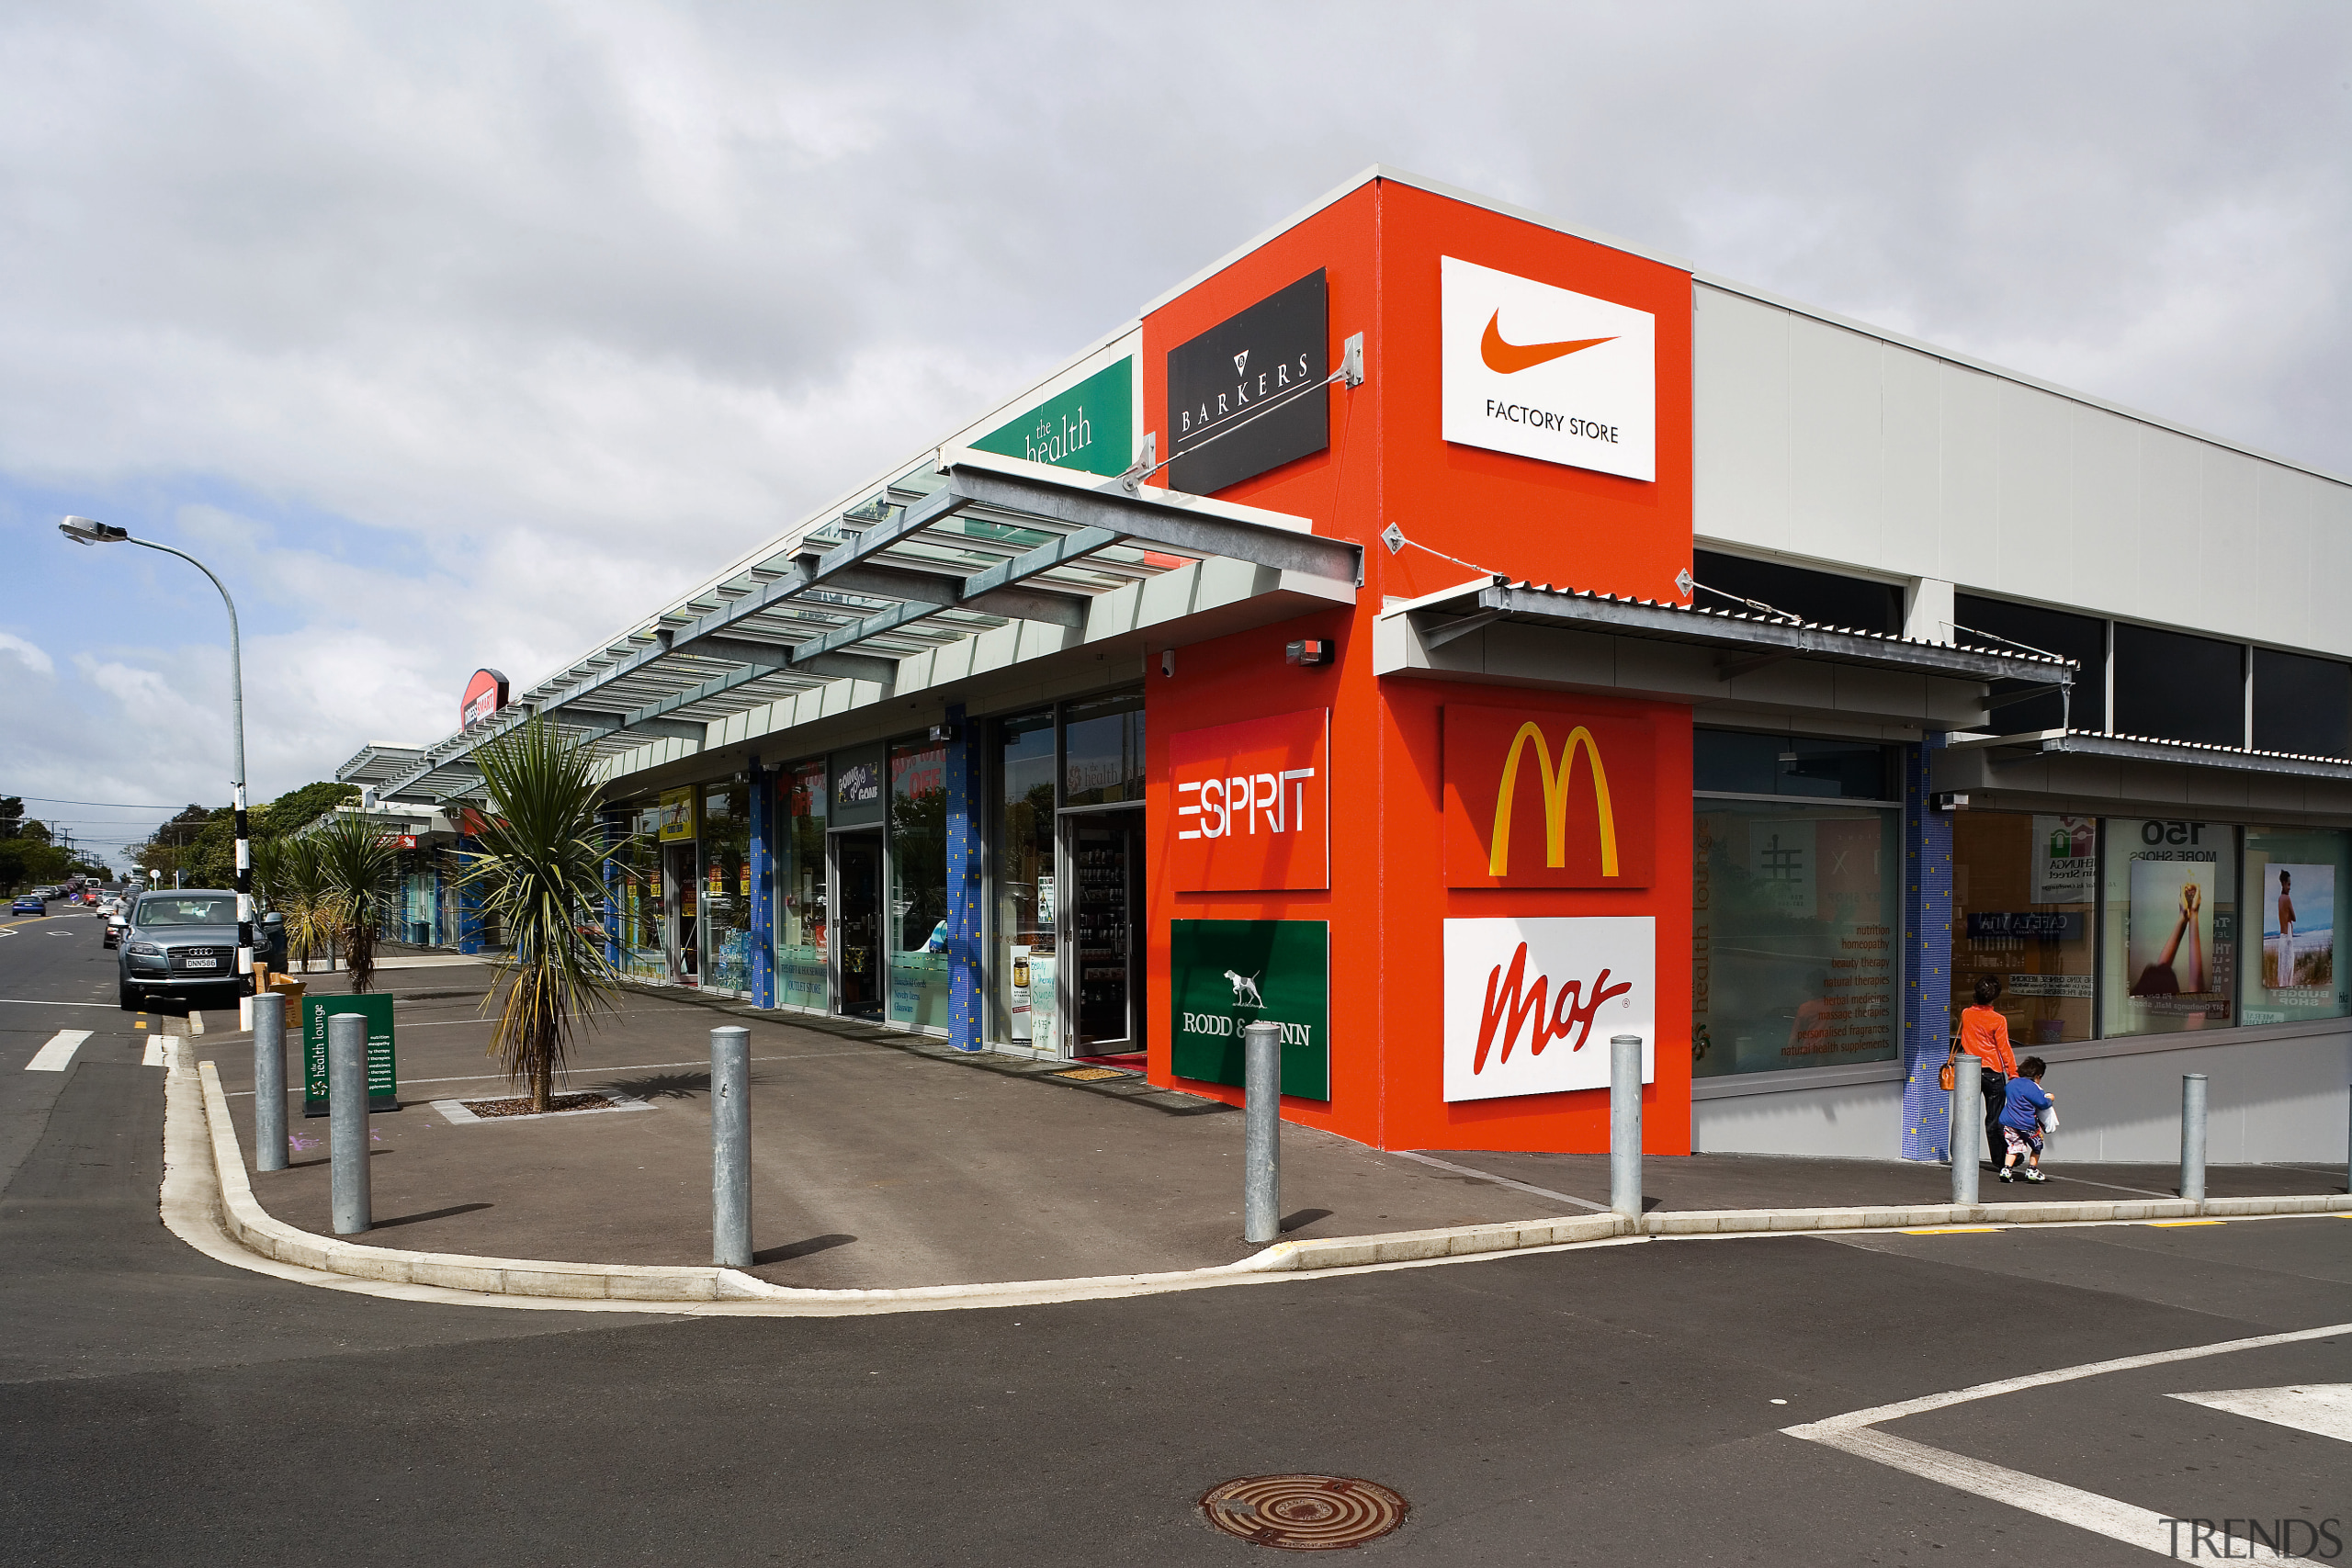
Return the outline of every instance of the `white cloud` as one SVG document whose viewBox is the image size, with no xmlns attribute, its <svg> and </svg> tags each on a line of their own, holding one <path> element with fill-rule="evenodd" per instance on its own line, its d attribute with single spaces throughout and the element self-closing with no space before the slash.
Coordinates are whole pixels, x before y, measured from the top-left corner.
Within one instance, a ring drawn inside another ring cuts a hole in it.
<svg viewBox="0 0 2352 1568">
<path fill-rule="evenodd" d="M 0 631 L 0 654 L 11 655 L 33 673 L 47 676 L 54 673 L 54 661 L 46 651 L 25 638 Z"/>
</svg>

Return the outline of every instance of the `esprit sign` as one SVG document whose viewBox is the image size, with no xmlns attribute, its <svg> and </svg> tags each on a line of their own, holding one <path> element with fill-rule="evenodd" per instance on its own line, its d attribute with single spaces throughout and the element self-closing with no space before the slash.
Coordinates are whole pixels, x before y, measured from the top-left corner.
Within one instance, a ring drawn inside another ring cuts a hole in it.
<svg viewBox="0 0 2352 1568">
<path fill-rule="evenodd" d="M 1170 743 L 1170 774 L 1173 788 L 1176 831 L 1170 862 L 1174 886 L 1179 892 L 1329 888 L 1329 710 L 1312 709 L 1175 734 Z"/>
<path fill-rule="evenodd" d="M 1442 720 L 1446 881 L 1453 887 L 1646 887 L 1653 874 L 1654 737 L 1642 719 L 1533 709 L 1446 705 Z"/>
<path fill-rule="evenodd" d="M 1611 1036 L 1631 1032 L 1643 1037 L 1643 1081 L 1655 1081 L 1655 920 L 1649 917 L 1446 919 L 1444 923 L 1443 1073 L 1445 1100 L 1456 1101 L 1602 1088 L 1609 1083 Z"/>
<path fill-rule="evenodd" d="M 1450 257 L 1442 257 L 1442 430 L 1443 440 L 1646 481 L 1656 479 L 1655 319 L 1651 313 Z"/>
</svg>

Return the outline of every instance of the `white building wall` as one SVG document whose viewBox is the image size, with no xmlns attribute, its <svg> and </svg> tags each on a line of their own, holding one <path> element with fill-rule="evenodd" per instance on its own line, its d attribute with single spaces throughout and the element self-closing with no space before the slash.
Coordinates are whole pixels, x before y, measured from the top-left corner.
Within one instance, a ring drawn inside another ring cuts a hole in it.
<svg viewBox="0 0 2352 1568">
<path fill-rule="evenodd" d="M 1704 543 L 1915 579 L 2248 640 L 2352 657 L 2352 618 L 2334 614 L 2324 587 L 2352 572 L 2352 485 L 1703 282 L 1694 289 L 1695 534 Z"/>
<path fill-rule="evenodd" d="M 2211 1044 L 2132 1041 L 2039 1048 L 2050 1066 L 2045 1081 L 2062 1117 L 2047 1155 L 2054 1164 L 2177 1162 L 2182 1076 L 2196 1071 L 2208 1075 L 2210 1164 L 2346 1163 L 2352 1129 L 2352 1021 L 2335 1020 L 2301 1027 L 2279 1026 Z M 1693 1100 L 1693 1151 L 1894 1159 L 1901 1157 L 1903 1084 L 1892 1080 L 1734 1094 Z"/>
</svg>

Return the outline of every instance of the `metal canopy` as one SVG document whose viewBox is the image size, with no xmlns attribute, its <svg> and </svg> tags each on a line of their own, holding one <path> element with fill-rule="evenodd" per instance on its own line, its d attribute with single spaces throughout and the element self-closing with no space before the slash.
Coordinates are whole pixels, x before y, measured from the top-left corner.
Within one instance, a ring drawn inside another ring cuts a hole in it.
<svg viewBox="0 0 2352 1568">
<path fill-rule="evenodd" d="M 899 659 L 1022 620 L 1081 630 L 1096 596 L 1216 557 L 1233 558 L 1350 586 L 1361 582 L 1361 547 L 1313 535 L 1304 519 L 1110 480 L 958 448 L 888 482 L 866 501 L 523 693 L 506 708 L 384 770 L 382 795 L 445 799 L 480 788 L 470 753 L 539 713 L 598 755 L 616 755 L 664 737 L 702 740 L 707 724 L 843 679 L 892 687 Z"/>
<path fill-rule="evenodd" d="M 2037 758 L 2065 755 L 2132 761 L 2157 762 L 2240 773 L 2265 773 L 2352 784 L 2352 762 L 2341 759 L 2072 729 L 1981 738 L 1951 743 L 1954 750 L 1981 750 L 1996 769 Z"/>
<path fill-rule="evenodd" d="M 1788 658 L 1975 682 L 2030 680 L 2056 689 L 2070 686 L 2076 668 L 2074 662 L 2048 656 L 1951 646 L 1848 628 L 1532 584 L 1497 577 L 1391 607 L 1385 615 L 1408 617 L 1425 648 L 1435 648 L 1498 623 L 1510 623 L 1707 647 L 1717 650 L 1726 674 L 1740 674 Z"/>
</svg>

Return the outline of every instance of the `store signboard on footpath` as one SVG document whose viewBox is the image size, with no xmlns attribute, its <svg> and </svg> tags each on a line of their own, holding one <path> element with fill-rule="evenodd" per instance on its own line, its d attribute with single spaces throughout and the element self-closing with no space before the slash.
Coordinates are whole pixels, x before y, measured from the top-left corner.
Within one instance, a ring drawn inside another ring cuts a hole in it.
<svg viewBox="0 0 2352 1568">
<path fill-rule="evenodd" d="M 394 1043 L 393 998 L 389 992 L 359 995 L 305 996 L 302 999 L 302 1046 L 304 1075 L 304 1116 L 318 1117 L 328 1115 L 328 1018 L 333 1015 L 357 1013 L 368 1019 L 368 1077 L 369 1111 L 400 1110 Z"/>
<path fill-rule="evenodd" d="M 1326 1102 L 1329 1100 L 1329 923 L 1319 920 L 1175 919 L 1171 922 L 1172 1071 L 1178 1077 L 1239 1087 L 1245 1083 L 1244 1029 L 1264 1021 L 1282 1026 L 1282 1093 Z"/>
</svg>

